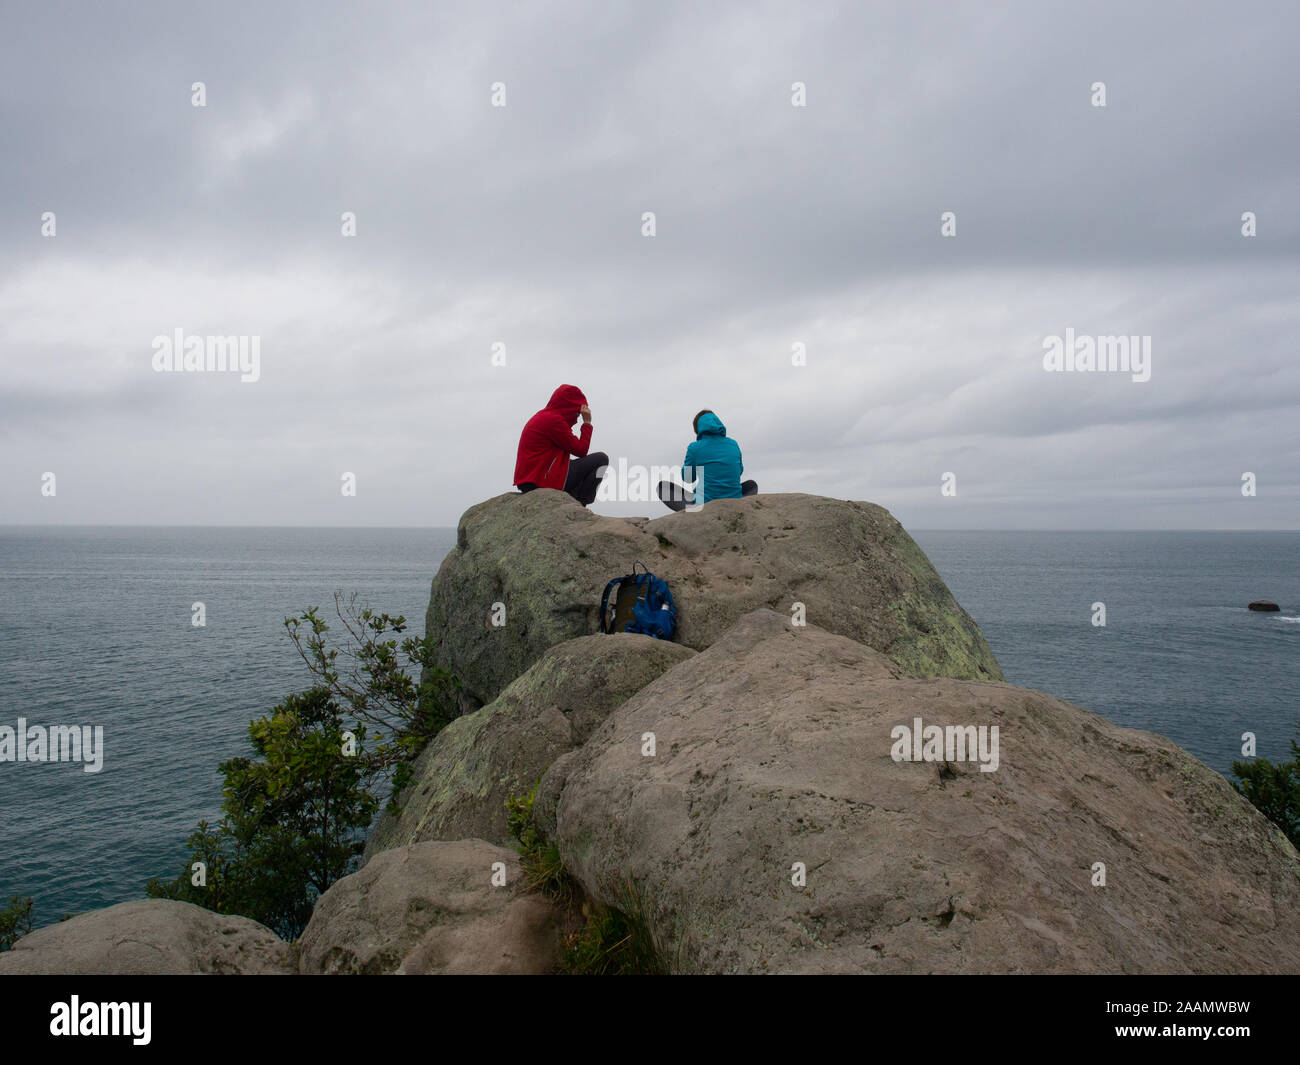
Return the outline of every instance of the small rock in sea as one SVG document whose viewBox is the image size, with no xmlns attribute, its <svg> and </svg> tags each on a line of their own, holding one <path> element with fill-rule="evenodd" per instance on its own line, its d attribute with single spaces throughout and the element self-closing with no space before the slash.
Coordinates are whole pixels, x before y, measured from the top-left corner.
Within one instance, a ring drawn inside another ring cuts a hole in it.
<svg viewBox="0 0 1300 1065">
<path fill-rule="evenodd" d="M 1267 601 L 1255 601 L 1248 604 L 1248 609 L 1252 611 L 1269 612 L 1276 612 L 1280 610 L 1278 604 Z"/>
</svg>

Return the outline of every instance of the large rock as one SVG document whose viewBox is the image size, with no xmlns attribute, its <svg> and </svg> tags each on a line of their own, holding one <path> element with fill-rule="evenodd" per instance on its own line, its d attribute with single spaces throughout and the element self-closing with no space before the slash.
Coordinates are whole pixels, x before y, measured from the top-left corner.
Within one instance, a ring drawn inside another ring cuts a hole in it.
<svg viewBox="0 0 1300 1065">
<path fill-rule="evenodd" d="M 766 495 L 711 502 L 696 512 L 671 513 L 654 520 L 600 517 L 564 493 L 545 489 L 493 498 L 466 511 L 459 524 L 457 543 L 433 578 L 426 630 L 439 638 L 436 662 L 460 678 L 463 709 L 472 710 L 492 700 L 552 645 L 597 631 L 599 601 L 607 580 L 630 572 L 638 560 L 670 583 L 678 611 L 677 642 L 700 651 L 709 646 L 743 614 L 764 606 L 789 615 L 795 602 L 804 603 L 808 621 L 881 651 L 913 675 L 1000 680 L 1000 668 L 974 622 L 958 605 L 922 551 L 887 510 L 873 504 L 802 495 Z M 495 603 L 505 606 L 505 626 L 490 624 Z"/>
<path fill-rule="evenodd" d="M 127 902 L 78 915 L 66 921 L 36 930 L 19 940 L 12 949 L 0 954 L 0 975 L 278 974 L 292 972 L 291 947 L 268 929 L 249 918 L 219 914 L 185 902 L 151 899 Z"/>
<path fill-rule="evenodd" d="M 382 815 L 367 841 L 366 857 L 385 849 L 433 839 L 451 840 L 477 838 L 504 843 L 508 837 L 505 802 L 508 797 L 529 792 L 556 758 L 582 744 L 612 710 L 663 672 L 696 654 L 688 648 L 640 634 L 583 636 L 551 648 L 492 703 L 447 725 L 425 748 L 415 762 L 415 779 L 402 793 L 399 813 Z"/>
<path fill-rule="evenodd" d="M 479 839 L 448 842 L 428 842 L 383 852 L 357 872 L 334 883 L 320 899 L 298 944 L 300 972 L 319 974 L 532 974 L 553 972 L 562 957 L 567 914 L 538 893 L 530 893 L 517 854 Z M 492 886 L 495 863 L 504 865 L 505 885 Z"/>
<path fill-rule="evenodd" d="M 735 972 L 1280 973 L 1300 970 L 1300 857 L 1283 835 L 1219 776 L 1176 745 L 1150 733 L 1125 729 L 1050 696 L 997 683 L 908 677 L 890 658 L 857 643 L 765 610 L 747 617 L 690 663 L 669 671 L 615 711 L 582 748 L 557 761 L 538 790 L 537 822 L 554 835 L 566 866 L 592 895 L 642 919 L 670 971 Z M 937 726 L 998 726 L 999 758 L 997 771 L 985 772 L 974 762 L 894 761 L 892 730 L 918 719 Z M 646 731 L 656 734 L 655 756 L 641 754 Z M 805 887 L 791 884 L 796 861 L 807 869 Z M 1105 885 L 1094 884 L 1104 862 Z"/>
</svg>

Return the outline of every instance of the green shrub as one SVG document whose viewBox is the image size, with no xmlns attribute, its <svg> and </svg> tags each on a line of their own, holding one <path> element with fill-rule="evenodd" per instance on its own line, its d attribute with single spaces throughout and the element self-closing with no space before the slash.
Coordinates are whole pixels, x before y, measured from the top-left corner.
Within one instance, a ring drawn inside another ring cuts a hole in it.
<svg viewBox="0 0 1300 1065">
<path fill-rule="evenodd" d="M 317 897 L 349 871 L 362 846 L 357 834 L 368 826 L 379 802 L 367 787 L 364 753 L 357 738 L 353 756 L 344 753 L 349 747 L 342 711 L 328 690 L 319 687 L 289 696 L 268 715 L 251 723 L 248 731 L 256 758 L 236 757 L 220 765 L 223 776 L 223 817 L 214 827 L 203 821 L 187 841 L 191 853 L 184 870 L 171 882 L 150 881 L 145 890 L 151 896 L 191 902 L 219 912 L 252 917 L 286 939 L 296 938 L 306 925 Z"/>
<path fill-rule="evenodd" d="M 1273 763 L 1265 759 L 1232 762 L 1232 773 L 1240 779 L 1233 786 L 1266 816 L 1281 829 L 1294 846 L 1300 849 L 1300 747 L 1293 738 L 1290 743 L 1292 758 L 1289 762 Z"/>
<path fill-rule="evenodd" d="M 8 905 L 0 911 L 0 951 L 10 950 L 16 942 L 32 930 L 33 901 L 31 897 L 10 896 Z"/>
<path fill-rule="evenodd" d="M 247 729 L 254 757 L 239 756 L 222 763 L 223 817 L 214 825 L 202 820 L 188 839 L 189 858 L 173 881 L 150 880 L 145 889 L 150 896 L 191 902 L 217 912 L 250 916 L 288 940 L 298 937 L 309 919 L 316 900 L 330 885 L 353 870 L 384 787 L 390 790 L 390 809 L 411 776 L 411 762 L 428 741 L 455 717 L 454 678 L 432 664 L 436 644 L 427 638 L 399 638 L 406 628 L 405 617 L 376 613 L 336 594 L 335 607 L 344 636 L 341 647 L 330 646 L 328 626 L 313 607 L 283 624 L 316 683 L 308 690 L 290 695 Z"/>
<path fill-rule="evenodd" d="M 359 607 L 356 594 L 345 600 L 336 592 L 335 609 L 344 636 L 341 648 L 331 647 L 326 636 L 331 630 L 313 607 L 283 623 L 297 651 L 318 685 L 327 689 L 363 723 L 369 725 L 377 744 L 366 759 L 369 772 L 378 777 L 389 776 L 390 792 L 388 810 L 396 813 L 400 791 L 412 781 L 412 762 L 428 742 L 458 715 L 455 691 L 460 682 L 445 669 L 434 665 L 436 642 L 430 637 L 404 637 L 399 648 L 398 639 L 406 630 L 406 619 Z"/>
</svg>

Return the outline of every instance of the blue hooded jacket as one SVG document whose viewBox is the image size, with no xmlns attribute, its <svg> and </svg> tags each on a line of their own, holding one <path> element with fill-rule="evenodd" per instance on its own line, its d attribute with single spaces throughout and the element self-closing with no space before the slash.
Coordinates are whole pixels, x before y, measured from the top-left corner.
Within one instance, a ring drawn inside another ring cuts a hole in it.
<svg viewBox="0 0 1300 1065">
<path fill-rule="evenodd" d="M 688 446 L 683 464 L 682 479 L 687 484 L 696 482 L 695 493 L 697 502 L 701 503 L 720 498 L 740 498 L 742 494 L 740 481 L 743 467 L 740 447 L 734 440 L 727 438 L 725 426 L 716 415 L 710 412 L 701 416 L 697 424 L 697 440 Z"/>
</svg>

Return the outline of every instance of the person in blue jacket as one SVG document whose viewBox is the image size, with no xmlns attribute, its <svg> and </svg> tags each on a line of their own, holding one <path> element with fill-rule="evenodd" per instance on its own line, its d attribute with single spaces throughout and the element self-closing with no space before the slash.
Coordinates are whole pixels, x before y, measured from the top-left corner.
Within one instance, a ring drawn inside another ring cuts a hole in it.
<svg viewBox="0 0 1300 1065">
<path fill-rule="evenodd" d="M 725 426 L 712 410 L 699 411 L 692 424 L 697 439 L 687 447 L 681 475 L 683 482 L 694 484 L 694 490 L 669 481 L 661 481 L 658 486 L 658 496 L 671 510 L 680 511 L 688 507 L 696 507 L 714 499 L 735 498 L 757 494 L 758 486 L 754 480 L 740 481 L 743 468 L 740 446 L 727 436 Z"/>
</svg>

